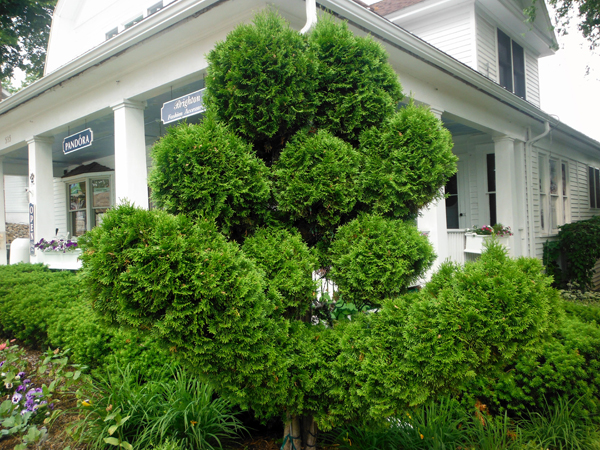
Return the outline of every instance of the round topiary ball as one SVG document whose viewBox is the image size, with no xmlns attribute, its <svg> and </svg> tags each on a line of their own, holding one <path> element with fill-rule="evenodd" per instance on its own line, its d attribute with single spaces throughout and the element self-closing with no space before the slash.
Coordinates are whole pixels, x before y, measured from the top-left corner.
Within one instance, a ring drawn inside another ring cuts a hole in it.
<svg viewBox="0 0 600 450">
<path fill-rule="evenodd" d="M 305 38 L 297 31 L 293 30 L 283 18 L 273 11 L 256 14 L 253 24 L 239 26 L 228 35 L 226 40 L 217 44 L 207 57 L 209 65 L 208 70 L 205 101 L 209 109 L 214 111 L 219 119 L 229 124 L 235 132 L 253 144 L 259 155 L 269 162 L 283 146 L 290 136 L 308 123 L 315 113 L 314 99 L 316 67 L 306 49 Z"/>
<path fill-rule="evenodd" d="M 268 204 L 271 196 L 268 175 L 269 170 L 261 160 L 256 157 L 250 145 L 237 136 L 226 126 L 218 122 L 209 114 L 200 125 L 183 124 L 168 129 L 167 134 L 156 143 L 152 150 L 153 166 L 149 176 L 149 184 L 152 190 L 152 198 L 158 206 L 173 214 L 185 214 L 213 219 L 226 235 L 238 236 L 260 224 L 269 212 Z"/>
<path fill-rule="evenodd" d="M 360 155 L 352 146 L 324 130 L 303 130 L 296 134 L 282 152 L 280 158 L 274 166 L 274 194 L 279 210 L 290 215 L 291 221 L 300 221 L 309 225 L 312 235 L 317 235 L 332 230 L 352 213 L 357 201 L 359 192 L 357 182 L 360 170 Z"/>
<path fill-rule="evenodd" d="M 403 98 L 402 89 L 397 76 L 388 61 L 388 55 L 382 46 L 370 37 L 356 37 L 345 22 L 335 22 L 329 15 L 322 15 L 308 39 L 311 51 L 319 62 L 317 80 L 317 98 L 318 106 L 314 121 L 317 127 L 326 129 L 335 135 L 347 141 L 357 144 L 360 133 L 372 126 L 377 126 L 395 113 L 398 104 Z"/>
<path fill-rule="evenodd" d="M 373 307 L 378 305 L 386 298 L 395 297 L 401 294 L 430 268 L 436 256 L 428 239 L 411 223 L 387 218 L 377 215 L 361 214 L 358 218 L 339 228 L 330 250 L 332 265 L 330 277 L 338 287 L 341 298 L 345 303 L 354 303 L 359 310 L 365 306 Z"/>
<path fill-rule="evenodd" d="M 267 282 L 279 294 L 280 300 L 278 305 L 281 309 L 280 313 L 292 317 L 301 317 L 307 312 L 315 295 L 316 286 L 312 276 L 317 267 L 317 260 L 297 231 L 292 231 L 282 228 L 269 227 L 257 230 L 253 237 L 245 239 L 242 249 L 245 255 L 255 261 L 256 265 L 264 271 Z"/>
<path fill-rule="evenodd" d="M 450 132 L 444 128 L 441 122 L 427 107 L 416 106 L 412 103 L 402 109 L 380 127 L 373 127 L 362 134 L 360 149 L 365 157 L 365 168 L 361 174 L 362 201 L 371 206 L 376 213 L 395 218 L 405 218 L 416 215 L 420 209 L 435 199 L 442 198 L 443 194 L 440 190 L 457 170 L 456 165 L 457 157 L 452 154 L 453 141 Z"/>
</svg>

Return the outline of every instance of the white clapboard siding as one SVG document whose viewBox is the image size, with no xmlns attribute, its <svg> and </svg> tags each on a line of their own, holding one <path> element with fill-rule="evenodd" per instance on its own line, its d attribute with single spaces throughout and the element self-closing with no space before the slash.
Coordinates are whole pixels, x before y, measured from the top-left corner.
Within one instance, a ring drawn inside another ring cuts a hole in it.
<svg viewBox="0 0 600 450">
<path fill-rule="evenodd" d="M 526 100 L 539 107 L 540 103 L 539 74 L 538 69 L 538 58 L 529 50 L 525 48 L 525 60 L 526 82 Z"/>
<path fill-rule="evenodd" d="M 13 176 L 7 175 L 4 177 L 5 187 L 5 203 L 6 223 L 17 223 L 24 224 L 28 223 L 28 195 L 26 191 L 28 185 L 26 176 Z"/>
<path fill-rule="evenodd" d="M 487 21 L 479 14 L 477 14 L 476 19 L 477 55 L 477 70 L 485 76 L 496 82 L 498 81 L 497 68 L 497 46 L 496 42 L 497 38 L 497 33 L 496 28 Z"/>
<path fill-rule="evenodd" d="M 66 190 L 65 183 L 59 178 L 54 178 L 54 212 L 55 228 L 59 228 L 59 235 L 65 235 L 67 232 L 67 213 Z"/>
<path fill-rule="evenodd" d="M 409 20 L 407 19 L 399 21 L 398 24 L 409 31 L 437 48 L 467 65 L 474 67 L 475 61 L 473 35 L 472 6 L 466 5 L 465 6 L 449 8 L 432 15 L 422 18 Z"/>
</svg>

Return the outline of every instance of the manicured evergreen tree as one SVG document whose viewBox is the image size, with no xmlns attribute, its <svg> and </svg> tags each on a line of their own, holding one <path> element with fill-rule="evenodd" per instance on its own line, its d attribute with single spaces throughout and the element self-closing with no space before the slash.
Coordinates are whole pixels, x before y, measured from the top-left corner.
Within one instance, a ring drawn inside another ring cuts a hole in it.
<svg viewBox="0 0 600 450">
<path fill-rule="evenodd" d="M 475 271 L 445 266 L 430 289 L 409 296 L 406 289 L 423 275 L 436 258 L 426 237 L 417 231 L 413 220 L 419 209 L 440 195 L 439 190 L 456 170 L 450 134 L 427 108 L 410 105 L 395 112 L 402 91 L 382 47 L 370 38 L 355 38 L 347 26 L 323 17 L 309 36 L 301 36 L 273 11 L 257 15 L 254 24 L 240 26 L 210 52 L 207 82 L 208 115 L 200 125 L 181 125 L 169 131 L 153 149 L 154 167 L 150 179 L 153 195 L 161 210 L 145 211 L 125 205 L 108 212 L 102 224 L 81 238 L 84 281 L 96 308 L 108 321 L 149 331 L 227 398 L 263 418 L 279 416 L 286 420 L 287 446 L 314 445 L 317 428 L 326 429 L 347 420 L 381 419 L 397 414 L 409 404 L 420 403 L 464 378 L 505 363 L 506 355 L 535 349 L 540 337 L 549 330 L 552 293 L 538 267 L 512 261 L 497 247 L 479 262 Z M 316 274 L 334 279 L 339 289 L 332 302 L 317 295 Z M 340 305 L 353 305 L 355 314 L 340 313 Z M 497 283 L 505 277 L 506 299 Z"/>
</svg>

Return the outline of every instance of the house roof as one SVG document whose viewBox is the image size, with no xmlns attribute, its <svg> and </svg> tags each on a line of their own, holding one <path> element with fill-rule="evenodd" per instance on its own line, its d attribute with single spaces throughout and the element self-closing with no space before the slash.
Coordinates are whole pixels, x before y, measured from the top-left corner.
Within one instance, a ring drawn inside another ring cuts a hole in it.
<svg viewBox="0 0 600 450">
<path fill-rule="evenodd" d="M 385 16 L 392 13 L 424 1 L 425 0 L 385 0 L 377 2 L 371 5 L 372 10 L 380 15 Z"/>
</svg>

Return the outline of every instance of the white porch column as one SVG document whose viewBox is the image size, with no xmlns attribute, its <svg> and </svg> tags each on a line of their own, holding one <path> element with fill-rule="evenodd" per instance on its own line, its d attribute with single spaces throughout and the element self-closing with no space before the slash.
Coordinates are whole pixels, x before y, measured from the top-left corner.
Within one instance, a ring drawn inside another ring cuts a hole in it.
<svg viewBox="0 0 600 450">
<path fill-rule="evenodd" d="M 146 159 L 144 114 L 145 102 L 136 102 L 124 99 L 122 102 L 113 106 L 114 116 L 115 182 L 116 202 L 121 203 L 128 201 L 138 207 L 148 209 L 147 163 Z"/>
<path fill-rule="evenodd" d="M 517 171 L 515 156 L 515 140 L 507 136 L 498 136 L 493 138 L 495 155 L 496 195 L 496 204 L 497 222 L 505 226 L 510 226 L 514 234 L 509 240 L 509 244 L 511 249 L 508 253 L 512 256 L 521 256 L 521 242 L 519 230 L 519 203 L 517 195 L 517 185 L 518 181 L 516 175 Z"/>
<path fill-rule="evenodd" d="M 34 136 L 27 140 L 28 146 L 29 184 L 28 193 L 29 203 L 34 205 L 34 239 L 37 243 L 42 237 L 47 240 L 52 239 L 55 235 L 54 218 L 54 196 L 53 173 L 52 150 L 53 138 Z M 31 262 L 37 262 L 35 257 L 31 256 Z"/>
<path fill-rule="evenodd" d="M 440 264 L 446 260 L 449 256 L 448 249 L 448 242 L 445 199 L 441 199 L 430 204 L 421 210 L 417 222 L 418 229 L 422 231 L 427 231 L 429 239 L 432 244 L 437 255 L 437 258 L 432 267 L 432 269 L 425 278 L 429 279 L 431 275 L 431 271 L 436 271 Z M 431 106 L 430 110 L 435 114 L 437 118 L 441 120 L 442 109 Z M 444 188 L 441 188 L 442 193 L 444 193 Z"/>
<path fill-rule="evenodd" d="M 0 265 L 7 265 L 7 257 L 6 242 L 7 238 L 6 231 L 5 199 L 4 186 L 3 158 L 0 158 Z"/>
</svg>

